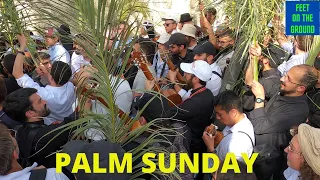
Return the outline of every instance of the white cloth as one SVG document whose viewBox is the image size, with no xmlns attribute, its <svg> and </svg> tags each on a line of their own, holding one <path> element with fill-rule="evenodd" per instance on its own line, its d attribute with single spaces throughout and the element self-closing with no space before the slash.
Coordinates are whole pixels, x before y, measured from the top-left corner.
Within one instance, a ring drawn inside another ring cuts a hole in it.
<svg viewBox="0 0 320 180">
<path fill-rule="evenodd" d="M 254 130 L 250 120 L 249 120 L 245 114 L 244 113 L 245 118 L 244 118 L 232 127 L 226 126 L 223 131 L 223 132 L 224 137 L 216 149 L 218 157 L 223 160 L 226 157 L 227 153 L 234 153 L 237 159 L 238 160 L 244 162 L 241 153 L 247 153 L 249 158 L 250 157 L 253 151 L 252 141 L 255 145 L 255 141 Z M 247 133 L 248 135 L 244 134 Z M 250 138 L 248 136 L 249 134 Z M 243 132 L 238 132 L 241 131 Z M 246 133 L 241 133 L 244 132 Z"/>
<path fill-rule="evenodd" d="M 142 70 L 140 68 L 137 73 L 133 83 L 132 90 L 141 90 L 145 89 L 145 82 L 147 79 Z M 155 76 L 156 78 L 156 73 L 153 67 L 152 66 L 148 66 L 149 71 L 150 71 L 154 78 Z"/>
<path fill-rule="evenodd" d="M 281 45 L 281 47 L 286 51 L 289 53 L 293 54 L 294 47 L 292 42 L 287 42 Z"/>
<path fill-rule="evenodd" d="M 79 71 L 81 67 L 81 66 L 86 65 L 90 65 L 90 62 L 85 60 L 83 56 L 81 55 L 79 55 L 74 52 L 73 52 L 71 60 L 71 64 L 72 74 L 74 74 L 74 73 Z"/>
<path fill-rule="evenodd" d="M 225 71 L 223 70 L 227 67 L 228 63 L 227 65 L 227 60 L 230 60 L 232 57 L 234 53 L 234 51 L 229 52 L 228 54 L 224 54 L 219 57 L 216 61 L 217 65 L 219 66 L 222 71 Z"/>
<path fill-rule="evenodd" d="M 308 56 L 308 53 L 302 53 L 304 54 L 292 55 L 288 61 L 284 61 L 283 63 L 278 66 L 278 70 L 280 71 L 282 75 L 286 72 L 287 72 L 294 66 L 298 65 L 305 64 L 306 60 Z"/>
<path fill-rule="evenodd" d="M 59 43 L 54 44 L 56 45 L 50 47 L 49 50 L 50 60 L 51 58 L 52 63 L 56 61 L 61 61 L 66 63 L 70 65 L 70 55 L 66 49 Z"/>
<path fill-rule="evenodd" d="M 214 96 L 217 96 L 219 93 L 221 86 L 221 78 L 216 74 L 212 73 L 212 75 L 211 79 L 207 82 L 206 87 L 208 89 L 212 92 Z M 182 89 L 177 93 L 181 96 L 182 100 L 184 100 L 188 98 L 191 94 L 191 90 L 187 91 L 183 89 Z M 210 65 L 211 70 L 216 72 L 221 75 L 222 75 L 222 73 L 220 67 L 216 64 L 218 63 L 214 63 Z"/>
<path fill-rule="evenodd" d="M 51 113 L 48 117 L 44 118 L 45 124 L 48 125 L 58 120 L 63 121 L 65 117 L 67 117 L 71 114 L 73 113 L 74 109 L 73 104 L 75 103 L 76 97 L 75 92 L 75 88 L 73 84 L 69 82 L 60 87 L 55 87 L 48 85 L 44 87 L 40 87 L 39 83 L 34 82 L 28 75 L 24 74 L 21 78 L 17 79 L 16 79 L 19 86 L 23 87 L 24 88 L 34 88 L 38 90 L 37 94 L 43 99 L 47 101 L 47 107 L 50 109 Z"/>
<path fill-rule="evenodd" d="M 37 163 L 34 163 L 33 165 L 24 169 L 23 170 L 12 173 L 11 173 L 7 175 L 1 176 L 0 174 L 0 180 L 29 180 L 31 174 L 31 170 L 33 170 L 36 166 L 37 168 Z M 65 175 L 62 173 L 56 173 L 56 169 L 54 168 L 50 168 L 46 170 L 48 171 L 47 172 L 45 180 L 69 180 L 69 178 Z"/>
<path fill-rule="evenodd" d="M 130 111 L 133 98 L 133 94 L 131 90 L 130 86 L 127 80 L 125 80 L 121 79 L 119 83 L 117 83 L 117 87 L 115 89 L 114 100 L 115 98 L 115 103 L 119 109 L 126 113 L 129 113 Z M 92 140 L 96 141 L 105 139 L 103 132 L 97 129 L 91 128 L 86 131 L 86 137 Z M 98 102 L 93 102 L 92 111 L 98 114 L 107 114 L 109 113 L 107 109 L 105 109 L 103 105 Z M 113 76 L 111 77 L 110 75 L 111 79 L 111 86 L 115 86 L 117 78 Z M 98 124 L 95 125 L 99 126 Z"/>
<path fill-rule="evenodd" d="M 297 171 L 289 167 L 283 172 L 285 173 L 283 173 L 285 178 L 287 179 L 285 180 L 300 180 L 299 175 L 300 177 L 300 175 L 299 171 Z"/>
</svg>

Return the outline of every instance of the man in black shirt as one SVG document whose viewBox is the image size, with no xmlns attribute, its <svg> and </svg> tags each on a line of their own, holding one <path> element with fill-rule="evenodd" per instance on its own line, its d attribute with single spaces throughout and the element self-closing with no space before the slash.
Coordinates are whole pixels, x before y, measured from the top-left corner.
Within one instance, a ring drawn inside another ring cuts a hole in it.
<svg viewBox="0 0 320 180">
<path fill-rule="evenodd" d="M 286 163 L 284 153 L 284 149 L 288 146 L 291 139 L 292 138 L 289 132 L 292 127 L 297 126 L 307 120 L 309 112 L 306 95 L 304 95 L 306 91 L 315 85 L 317 81 L 317 77 L 312 67 L 307 65 L 298 65 L 293 67 L 280 79 L 281 81 L 280 93 L 271 98 L 265 106 L 265 91 L 263 87 L 259 82 L 255 81 L 251 82 L 251 89 L 256 98 L 254 110 L 249 113 L 249 118 L 253 125 L 256 138 L 256 145 L 262 145 L 264 144 L 275 147 L 279 153 L 279 157 L 275 159 L 263 162 L 254 168 L 258 179 L 265 180 L 270 179 L 273 174 L 273 179 L 280 179 Z"/>
<path fill-rule="evenodd" d="M 189 97 L 176 107 L 175 106 L 169 109 L 166 113 L 166 117 L 169 118 L 179 120 L 186 123 L 191 130 L 191 144 L 190 148 L 191 154 L 191 158 L 193 158 L 193 153 L 199 153 L 199 173 L 196 179 L 203 179 L 202 168 L 202 153 L 206 153 L 206 146 L 202 139 L 203 132 L 206 127 L 212 123 L 210 119 L 213 113 L 214 97 L 211 91 L 206 88 L 206 82 L 210 80 L 212 73 L 210 66 L 206 61 L 199 60 L 192 63 L 181 63 L 180 68 L 185 72 L 184 75 L 188 87 L 192 89 L 191 94 Z"/>
<path fill-rule="evenodd" d="M 48 168 L 55 167 L 55 154 L 50 155 L 60 149 L 68 141 L 71 130 L 63 129 L 58 131 L 50 132 L 66 124 L 75 120 L 77 118 L 71 116 L 67 118 L 60 124 L 53 124 L 48 126 L 44 125 L 44 122 L 42 118 L 47 116 L 50 114 L 50 110 L 47 107 L 47 102 L 41 98 L 37 93 L 37 90 L 32 88 L 22 88 L 12 93 L 6 97 L 4 104 L 4 110 L 9 117 L 23 123 L 23 126 L 18 129 L 17 135 L 17 139 L 23 164 L 31 164 L 36 161 L 39 165 L 43 165 Z M 29 158 L 27 158 L 31 155 L 35 155 Z"/>
<path fill-rule="evenodd" d="M 187 48 L 187 41 L 186 36 L 180 33 L 174 33 L 176 34 L 171 35 L 169 39 L 170 40 L 165 43 L 165 46 L 169 47 L 170 52 L 171 52 L 173 57 L 172 61 L 173 63 L 176 67 L 180 67 L 180 64 L 183 63 L 192 63 L 194 58 L 194 55 L 192 51 Z M 183 74 L 183 72 L 184 71 L 180 70 L 180 73 Z"/>
<path fill-rule="evenodd" d="M 314 88 L 307 92 L 306 94 L 308 98 L 309 112 L 308 120 L 308 124 L 316 128 L 320 128 L 320 81 L 319 76 L 320 72 L 320 57 L 319 57 L 315 60 L 314 64 L 314 68 L 319 72 L 317 72 L 318 76 L 318 81 Z"/>
<path fill-rule="evenodd" d="M 8 75 L 8 78 L 4 78 L 4 79 L 6 86 L 7 90 L 7 94 L 11 94 L 10 93 L 17 90 L 21 88 L 17 83 L 17 82 L 15 78 L 12 74 L 13 70 L 13 68 L 15 61 L 16 55 L 12 54 L 9 54 L 5 56 L 2 62 L 2 64 L 4 68 L 5 73 Z"/>
</svg>

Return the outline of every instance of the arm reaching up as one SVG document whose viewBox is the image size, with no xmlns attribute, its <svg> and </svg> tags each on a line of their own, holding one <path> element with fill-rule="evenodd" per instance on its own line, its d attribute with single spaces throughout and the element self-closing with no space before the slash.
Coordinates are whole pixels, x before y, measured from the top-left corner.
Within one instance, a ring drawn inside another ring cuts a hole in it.
<svg viewBox="0 0 320 180">
<path fill-rule="evenodd" d="M 18 53 L 16 57 L 13 69 L 13 76 L 17 79 L 21 78 L 24 74 L 23 69 L 24 55 L 22 53 Z M 17 38 L 19 42 L 20 46 L 19 52 L 24 52 L 25 49 L 27 45 L 27 40 L 24 34 L 20 35 L 17 35 Z"/>
</svg>

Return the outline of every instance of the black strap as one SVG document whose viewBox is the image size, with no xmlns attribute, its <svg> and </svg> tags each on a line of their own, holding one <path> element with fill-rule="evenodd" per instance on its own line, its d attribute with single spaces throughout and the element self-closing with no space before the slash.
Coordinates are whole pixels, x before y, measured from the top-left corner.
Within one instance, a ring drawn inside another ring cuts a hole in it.
<svg viewBox="0 0 320 180">
<path fill-rule="evenodd" d="M 45 168 L 40 169 L 32 170 L 31 173 L 29 180 L 44 180 L 46 179 L 47 169 Z"/>
<path fill-rule="evenodd" d="M 213 71 L 211 72 L 216 75 L 222 79 L 222 78 L 221 74 L 217 73 L 219 72 Z"/>
<path fill-rule="evenodd" d="M 165 70 L 166 64 L 166 62 L 164 62 L 161 72 L 160 77 L 160 79 L 163 75 Z"/>
<path fill-rule="evenodd" d="M 252 143 L 252 147 L 254 147 L 254 144 L 252 139 L 247 133 L 242 131 L 238 131 L 238 132 L 246 134 L 250 139 L 251 143 Z"/>
</svg>

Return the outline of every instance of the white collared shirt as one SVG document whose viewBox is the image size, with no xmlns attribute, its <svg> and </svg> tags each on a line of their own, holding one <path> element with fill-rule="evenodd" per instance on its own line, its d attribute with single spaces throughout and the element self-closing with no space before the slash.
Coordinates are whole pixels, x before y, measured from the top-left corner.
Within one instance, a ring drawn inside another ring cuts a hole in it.
<svg viewBox="0 0 320 180">
<path fill-rule="evenodd" d="M 31 166 L 23 169 L 23 170 L 15 172 L 2 176 L 0 174 L 0 180 L 29 180 L 31 173 L 32 170 L 37 167 L 37 163 L 35 163 Z M 47 172 L 45 180 L 69 180 L 69 179 L 65 174 L 61 173 L 56 173 L 56 169 L 54 168 L 50 168 L 46 170 L 48 171 Z"/>
<path fill-rule="evenodd" d="M 212 73 L 211 79 L 206 83 L 206 88 L 210 90 L 214 96 L 217 96 L 219 93 L 221 86 L 221 80 L 223 79 L 216 74 Z M 187 91 L 183 89 L 182 89 L 177 93 L 181 96 L 182 100 L 184 100 L 188 98 L 191 94 L 191 90 Z M 221 75 L 222 75 L 222 73 L 220 67 L 216 64 L 218 63 L 214 63 L 210 65 L 211 70 L 216 72 Z"/>
<path fill-rule="evenodd" d="M 247 153 L 249 158 L 250 157 L 253 151 L 252 141 L 255 145 L 255 141 L 254 130 L 250 120 L 249 120 L 245 114 L 244 115 L 245 117 L 240 121 L 238 123 L 231 127 L 227 126 L 224 128 L 223 133 L 224 137 L 216 149 L 218 157 L 222 160 L 224 160 L 228 152 L 229 153 L 234 153 L 237 159 L 238 160 L 243 161 L 243 159 L 241 155 L 241 153 Z M 238 132 L 241 131 L 243 132 Z M 246 133 L 241 133 L 244 132 Z"/>
<path fill-rule="evenodd" d="M 19 86 L 23 88 L 33 88 L 37 89 L 37 94 L 43 99 L 47 101 L 47 106 L 50 111 L 51 111 L 50 115 L 45 118 L 44 119 L 46 125 L 48 125 L 58 120 L 63 121 L 65 117 L 67 117 L 71 114 L 73 113 L 74 109 L 73 105 L 74 105 L 76 98 L 75 92 L 75 88 L 73 84 L 69 82 L 60 87 L 56 87 L 48 85 L 44 87 L 40 87 L 39 83 L 34 82 L 28 75 L 24 74 L 21 78 L 17 79 L 16 79 Z"/>
<path fill-rule="evenodd" d="M 51 58 L 52 63 L 56 61 L 61 61 L 66 63 L 70 65 L 70 55 L 68 51 L 59 43 L 54 44 L 56 45 L 50 47 L 49 50 L 50 60 Z"/>
<path fill-rule="evenodd" d="M 288 61 L 284 61 L 283 63 L 278 66 L 278 70 L 280 71 L 282 75 L 286 72 L 287 72 L 294 66 L 304 64 L 306 63 L 306 59 L 308 58 L 308 53 L 304 53 L 302 54 L 292 55 Z"/>
<path fill-rule="evenodd" d="M 72 74 L 74 74 L 74 73 L 79 71 L 81 67 L 81 66 L 86 65 L 90 65 L 90 62 L 85 60 L 83 56 L 81 55 L 79 55 L 74 52 L 73 52 L 71 60 L 71 64 Z"/>
</svg>

